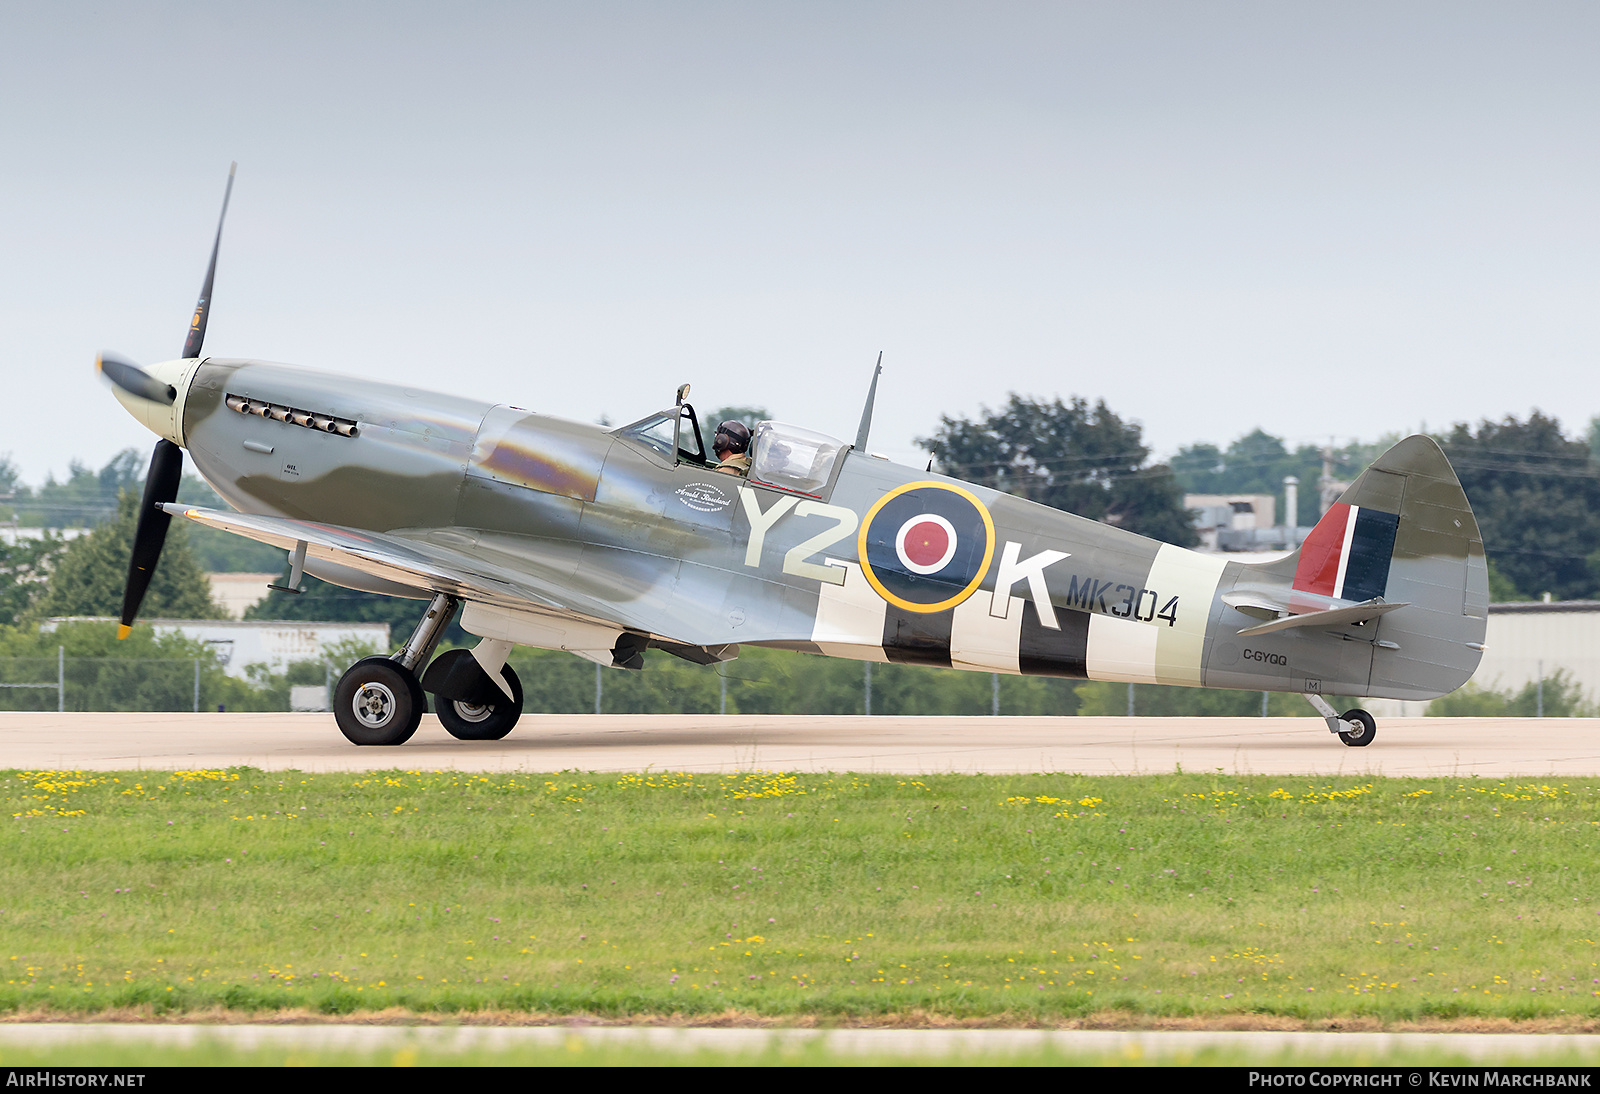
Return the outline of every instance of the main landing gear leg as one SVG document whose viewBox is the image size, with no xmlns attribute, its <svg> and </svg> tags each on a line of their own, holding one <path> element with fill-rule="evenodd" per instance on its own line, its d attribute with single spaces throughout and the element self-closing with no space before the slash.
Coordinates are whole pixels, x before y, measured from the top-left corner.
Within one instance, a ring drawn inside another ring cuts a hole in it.
<svg viewBox="0 0 1600 1094">
<path fill-rule="evenodd" d="M 445 594 L 439 594 L 434 597 L 427 611 L 404 647 L 393 655 L 393 660 L 406 670 L 415 674 L 418 667 L 427 661 L 459 606 L 460 600 Z"/>
<path fill-rule="evenodd" d="M 1376 722 L 1371 714 L 1361 708 L 1353 708 L 1340 716 L 1320 694 L 1304 692 L 1304 696 L 1327 722 L 1330 732 L 1337 734 L 1343 743 L 1352 747 L 1363 747 L 1375 740 Z"/>
<path fill-rule="evenodd" d="M 335 690 L 334 713 L 341 732 L 356 745 L 401 745 L 414 734 L 426 709 L 426 701 L 415 671 L 418 665 L 425 663 L 460 604 L 457 599 L 440 593 L 432 602 L 407 643 L 392 657 L 375 656 L 360 660 L 343 674 Z"/>
</svg>

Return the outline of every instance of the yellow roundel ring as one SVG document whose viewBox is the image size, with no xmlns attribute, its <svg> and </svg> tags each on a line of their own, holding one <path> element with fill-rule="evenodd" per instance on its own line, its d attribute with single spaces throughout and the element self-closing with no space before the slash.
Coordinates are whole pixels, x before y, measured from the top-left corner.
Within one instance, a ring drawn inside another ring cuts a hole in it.
<svg viewBox="0 0 1600 1094">
<path fill-rule="evenodd" d="M 995 534 L 993 520 L 985 505 L 969 490 L 949 483 L 928 480 L 905 483 L 884 494 L 863 517 L 857 537 L 858 559 L 867 581 L 886 602 L 914 613 L 932 613 L 950 609 L 966 600 L 977 589 L 987 573 L 994 554 Z M 950 534 L 942 568 L 935 571 L 913 565 L 904 553 L 904 533 L 918 514 L 929 518 Z M 981 539 L 981 560 L 975 544 L 965 538 Z M 946 597 L 942 594 L 959 584 L 959 591 Z"/>
</svg>

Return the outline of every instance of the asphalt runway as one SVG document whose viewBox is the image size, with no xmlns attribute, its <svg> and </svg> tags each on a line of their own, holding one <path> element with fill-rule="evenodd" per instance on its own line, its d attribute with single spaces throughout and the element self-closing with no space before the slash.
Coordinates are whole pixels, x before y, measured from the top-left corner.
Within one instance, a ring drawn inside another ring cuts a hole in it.
<svg viewBox="0 0 1600 1094">
<path fill-rule="evenodd" d="M 1068 772 L 1090 774 L 1166 773 L 1174 770 L 1253 774 L 1527 777 L 1580 777 L 1600 774 L 1600 719 L 1393 719 L 1380 721 L 1376 741 L 1366 748 L 1346 748 L 1316 718 L 947 718 L 666 715 L 526 715 L 511 735 L 501 742 L 460 742 L 449 737 L 431 714 L 406 746 L 362 749 L 345 742 L 329 714 L 2 713 L 0 717 L 0 768 L 39 770 L 199 769 L 246 765 L 269 770 L 352 771 L 395 769 L 550 772 L 656 770 L 715 772 L 753 770 L 882 772 L 907 774 Z"/>
</svg>

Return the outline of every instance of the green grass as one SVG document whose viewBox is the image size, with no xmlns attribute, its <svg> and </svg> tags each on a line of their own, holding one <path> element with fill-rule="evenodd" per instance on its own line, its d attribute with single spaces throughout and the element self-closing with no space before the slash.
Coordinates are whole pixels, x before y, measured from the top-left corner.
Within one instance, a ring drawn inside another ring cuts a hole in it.
<svg viewBox="0 0 1600 1094">
<path fill-rule="evenodd" d="M 1594 872 L 1600 788 L 1580 782 L 1222 777 L 674 775 L 276 774 L 240 769 L 223 773 L 1 773 L 0 1011 L 26 1014 L 293 1008 L 328 1014 L 400 1008 L 411 1012 L 796 1017 L 842 1022 L 911 1015 L 993 1022 L 1053 1022 L 1111 1011 L 1146 1017 L 1256 1015 L 1308 1022 L 1359 1017 L 1388 1023 L 1481 1018 L 1570 1021 L 1600 1014 L 1600 891 Z"/>
</svg>

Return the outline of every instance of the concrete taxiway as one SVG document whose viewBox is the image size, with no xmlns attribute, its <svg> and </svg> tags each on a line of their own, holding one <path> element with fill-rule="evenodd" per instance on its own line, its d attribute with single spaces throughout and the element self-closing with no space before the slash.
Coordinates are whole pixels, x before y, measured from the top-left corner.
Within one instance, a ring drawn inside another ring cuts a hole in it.
<svg viewBox="0 0 1600 1094">
<path fill-rule="evenodd" d="M 1065 772 L 1092 774 L 1164 773 L 1176 770 L 1252 774 L 1526 777 L 1600 776 L 1600 719 L 1392 719 L 1380 722 L 1376 743 L 1364 748 L 1346 748 L 1316 718 L 946 718 L 666 715 L 525 715 L 513 734 L 500 742 L 460 742 L 449 737 L 431 714 L 406 746 L 362 749 L 345 742 L 328 714 L 0 713 L 0 767 L 22 769 L 194 769 L 247 765 L 269 770 L 350 771 L 397 768 L 490 771 L 615 771 L 651 769 L 711 772 L 748 770 L 847 771 L 915 774 Z"/>
</svg>

